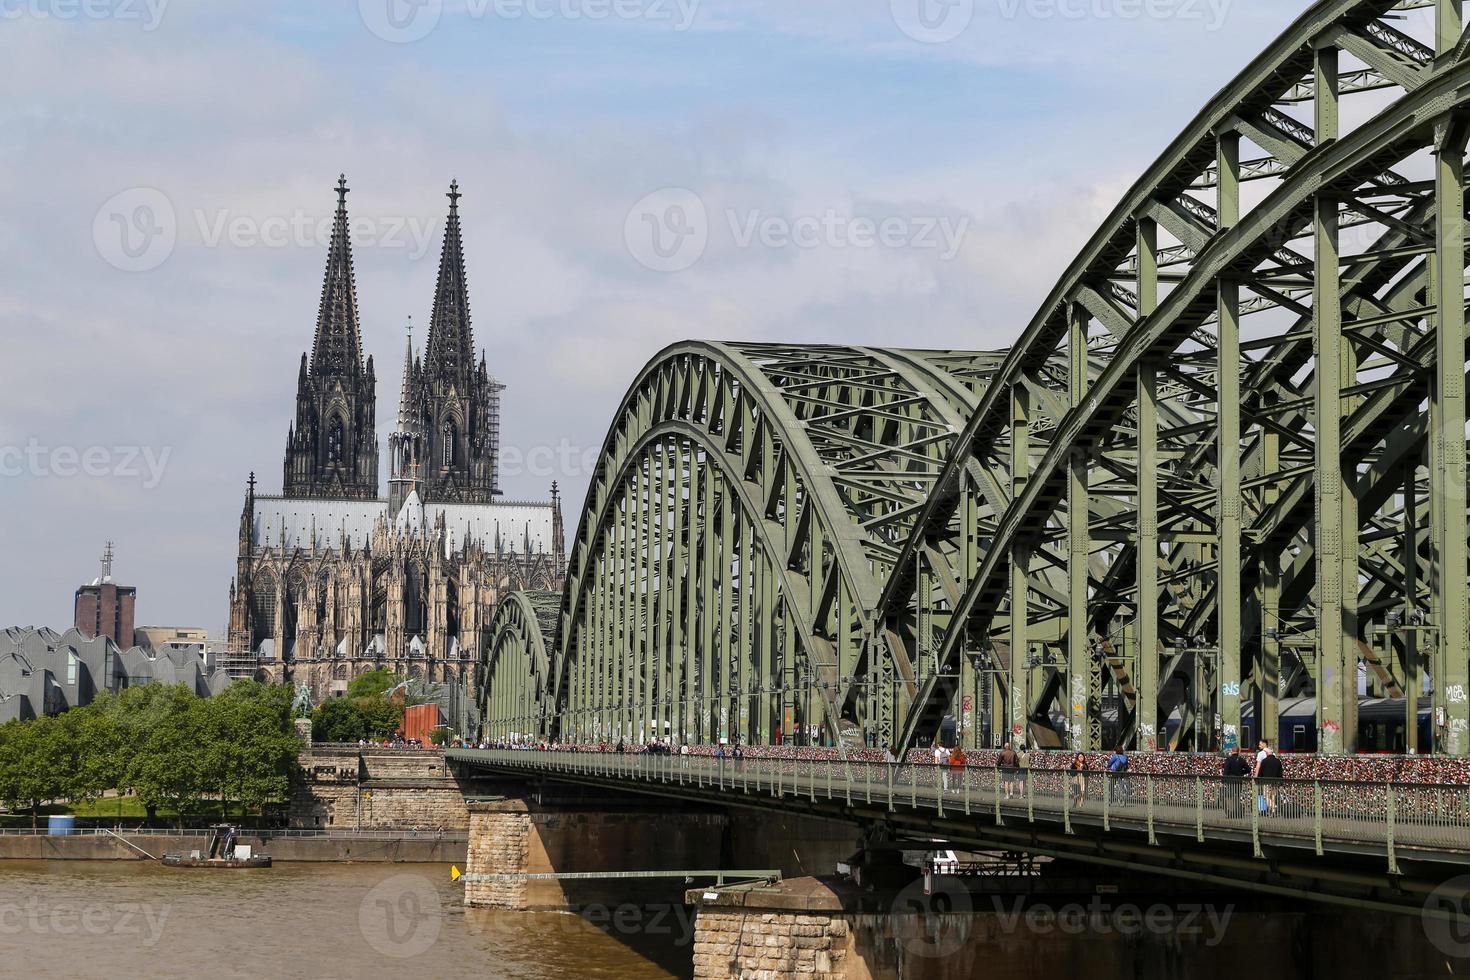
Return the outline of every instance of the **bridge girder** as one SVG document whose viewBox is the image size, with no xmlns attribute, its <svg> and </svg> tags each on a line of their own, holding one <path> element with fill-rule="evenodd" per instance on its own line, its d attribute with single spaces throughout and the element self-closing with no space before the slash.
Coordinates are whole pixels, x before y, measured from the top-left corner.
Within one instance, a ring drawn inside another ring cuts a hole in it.
<svg viewBox="0 0 1470 980">
<path fill-rule="evenodd" d="M 1103 705 L 1112 703 L 1115 736 L 1145 748 L 1213 748 L 1250 734 L 1272 736 L 1280 695 L 1316 692 L 1319 747 L 1328 752 L 1354 751 L 1360 662 L 1372 691 L 1417 693 L 1422 675 L 1432 674 L 1437 750 L 1467 753 L 1464 393 L 1464 84 L 1459 3 L 1318 3 L 1205 110 L 1130 192 L 1057 285 L 988 389 L 900 558 L 931 557 L 889 581 L 879 616 L 896 624 L 937 579 L 966 583 L 938 648 L 937 669 L 906 718 L 904 745 L 930 734 L 952 705 L 968 658 L 1000 664 L 1010 737 L 1023 738 L 1045 706 L 1023 694 L 1047 671 L 1069 745 L 1101 748 Z M 1107 362 L 1100 374 L 1072 370 L 1068 411 L 1044 446 L 1027 445 L 1030 404 L 1022 381 L 1060 349 L 1071 364 Z M 970 459 L 1008 475 L 1016 491 L 982 555 L 963 553 L 964 503 L 979 492 L 964 476 Z M 1399 96 L 1344 133 L 1344 67 L 1362 63 L 1381 71 Z M 1242 208 L 1242 143 L 1274 157 L 1270 187 L 1251 208 Z M 1432 9 L 1428 43 L 1411 42 L 1383 17 Z M 1059 602 L 1038 588 L 1034 567 L 1050 560 L 1073 573 Z M 1098 522 L 1097 497 L 1126 501 L 1129 519 Z M 1037 605 L 1049 603 L 1066 632 L 1038 634 Z M 1159 415 L 1170 402 L 1187 407 L 1196 420 L 1172 425 Z M 1407 697 L 1404 729 L 1411 746 L 1417 733 L 1417 698 Z M 1311 123 L 1292 119 L 1285 106 L 1309 104 Z"/>
<path fill-rule="evenodd" d="M 952 713 L 971 744 L 1013 738 L 1090 750 L 1118 740 L 1142 749 L 1215 748 L 1251 736 L 1274 737 L 1281 700 L 1314 693 L 1320 750 L 1354 752 L 1360 670 L 1371 692 L 1404 697 L 1403 747 L 1470 755 L 1470 584 L 1467 580 L 1464 164 L 1470 76 L 1459 0 L 1325 0 L 1312 7 L 1212 101 L 1142 176 L 1066 271 L 1014 346 L 1000 354 L 707 343 L 675 344 L 644 368 L 615 416 L 580 525 L 550 656 L 550 733 L 583 739 L 772 740 L 801 723 L 904 748 L 933 735 Z M 1433 744 L 1418 746 L 1418 697 L 1429 678 Z"/>
</svg>

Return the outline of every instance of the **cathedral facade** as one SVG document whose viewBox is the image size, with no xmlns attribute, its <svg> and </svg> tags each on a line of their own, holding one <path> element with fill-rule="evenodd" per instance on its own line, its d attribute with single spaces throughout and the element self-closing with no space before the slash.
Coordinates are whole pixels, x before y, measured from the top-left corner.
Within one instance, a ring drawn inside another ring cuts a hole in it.
<svg viewBox="0 0 1470 980">
<path fill-rule="evenodd" d="M 428 334 L 422 356 L 416 358 L 410 334 L 405 354 L 397 424 L 389 439 L 388 496 L 379 491 L 379 447 L 376 434 L 376 375 L 372 356 L 363 357 L 344 179 L 337 184 L 338 199 L 312 350 L 301 358 L 294 420 L 288 432 L 280 496 L 258 493 L 252 473 L 239 526 L 237 572 L 230 588 L 229 661 L 236 675 L 309 685 L 314 700 L 342 694 L 353 676 L 384 666 L 402 677 L 454 685 L 472 705 L 477 663 L 497 604 L 508 591 L 561 588 L 565 571 L 565 532 L 555 483 L 548 502 L 503 502 L 498 497 L 501 384 L 489 373 L 483 352 L 475 358 L 460 226 L 458 185 L 453 183 Z"/>
</svg>

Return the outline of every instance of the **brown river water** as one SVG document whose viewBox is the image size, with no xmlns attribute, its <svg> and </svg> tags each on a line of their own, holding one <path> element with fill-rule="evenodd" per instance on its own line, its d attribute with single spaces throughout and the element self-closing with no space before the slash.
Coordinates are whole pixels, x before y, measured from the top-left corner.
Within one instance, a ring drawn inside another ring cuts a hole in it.
<svg viewBox="0 0 1470 980">
<path fill-rule="evenodd" d="M 689 922 L 682 909 L 643 910 L 633 907 L 593 910 L 585 917 L 552 913 L 506 913 L 462 908 L 463 884 L 450 884 L 450 866 L 413 864 L 281 864 L 259 872 L 168 869 L 147 862 L 4 861 L 0 863 L 0 976 L 175 978 L 356 978 L 387 976 L 492 980 L 551 980 L 557 978 L 637 980 L 687 975 L 690 969 Z"/>
</svg>

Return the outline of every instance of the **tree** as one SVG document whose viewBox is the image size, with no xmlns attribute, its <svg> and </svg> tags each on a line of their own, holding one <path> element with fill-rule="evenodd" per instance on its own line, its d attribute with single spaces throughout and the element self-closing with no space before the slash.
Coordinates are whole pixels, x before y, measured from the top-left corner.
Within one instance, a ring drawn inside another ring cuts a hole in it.
<svg viewBox="0 0 1470 980">
<path fill-rule="evenodd" d="M 357 700 L 346 698 L 330 698 L 313 710 L 312 729 L 314 741 L 329 742 L 356 742 L 366 737 L 369 733 L 367 718 Z"/>
<path fill-rule="evenodd" d="M 55 719 L 44 717 L 29 721 L 12 721 L 0 727 L 0 797 L 12 810 L 30 807 L 32 830 L 38 826 L 38 810 L 43 803 L 65 797 L 70 792 L 72 776 L 62 729 Z"/>
<path fill-rule="evenodd" d="M 70 800 L 83 801 L 99 799 L 109 790 L 117 787 L 122 783 L 130 753 L 114 716 L 95 703 L 89 706 L 68 711 L 56 718 L 68 784 L 65 796 Z"/>
<path fill-rule="evenodd" d="M 385 668 L 378 668 L 362 674 L 352 680 L 349 684 L 346 697 L 354 699 L 364 698 L 383 695 L 398 683 L 397 679 L 393 672 Z"/>
<path fill-rule="evenodd" d="M 206 755 L 215 736 L 202 699 L 180 686 L 156 698 L 144 699 L 149 727 L 141 732 L 142 740 L 130 766 L 129 781 L 152 817 L 159 805 L 168 805 L 178 813 L 181 828 L 184 816 L 197 811 L 204 793 L 212 788 Z M 156 711 L 166 703 L 172 708 L 165 712 Z"/>
<path fill-rule="evenodd" d="M 404 706 L 400 703 L 393 702 L 382 696 L 368 698 L 357 699 L 358 707 L 362 710 L 370 737 L 383 737 L 390 736 L 401 728 L 404 715 Z"/>
<path fill-rule="evenodd" d="M 246 809 L 255 809 L 288 795 L 290 774 L 300 749 L 291 714 L 292 699 L 289 687 L 280 685 L 268 686 L 251 683 L 237 683 L 204 703 L 211 739 L 205 754 L 206 773 L 221 798 L 222 813 L 226 800 L 236 800 Z"/>
</svg>

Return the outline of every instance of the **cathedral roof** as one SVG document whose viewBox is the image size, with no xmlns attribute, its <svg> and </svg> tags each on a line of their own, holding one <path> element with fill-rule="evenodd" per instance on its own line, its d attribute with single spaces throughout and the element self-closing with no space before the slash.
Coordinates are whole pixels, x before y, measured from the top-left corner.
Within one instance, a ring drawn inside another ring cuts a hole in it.
<svg viewBox="0 0 1470 980">
<path fill-rule="evenodd" d="M 415 491 L 391 520 L 396 527 L 418 535 L 436 526 L 442 517 L 447 534 L 446 547 L 455 552 L 464 546 L 466 538 L 490 551 L 495 551 L 497 538 L 506 551 L 523 552 L 528 539 L 532 553 L 553 553 L 553 508 L 550 503 L 514 502 L 481 504 L 422 502 Z M 256 495 L 252 528 L 252 547 L 316 550 L 340 547 L 345 532 L 347 544 L 356 550 L 369 544 L 377 523 L 390 518 L 386 500 L 355 501 Z"/>
<path fill-rule="evenodd" d="M 351 548 L 367 546 L 376 522 L 387 514 L 387 503 L 380 500 L 342 500 L 297 498 L 256 495 L 251 544 L 258 549 L 268 546 L 289 550 L 299 548 L 311 550 L 340 547 L 344 533 Z"/>
</svg>

